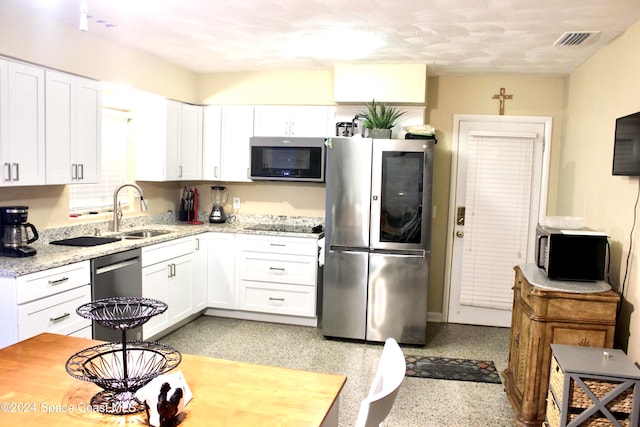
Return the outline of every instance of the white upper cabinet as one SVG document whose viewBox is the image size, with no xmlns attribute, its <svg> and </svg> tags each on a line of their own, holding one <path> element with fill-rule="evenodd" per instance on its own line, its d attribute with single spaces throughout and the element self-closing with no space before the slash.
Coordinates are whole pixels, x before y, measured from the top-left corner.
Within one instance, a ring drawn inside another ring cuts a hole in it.
<svg viewBox="0 0 640 427">
<path fill-rule="evenodd" d="M 147 95 L 135 109 L 134 119 L 136 154 L 136 180 L 163 181 L 197 180 L 202 178 L 202 149 L 203 107 L 166 99 L 153 95 Z"/>
<path fill-rule="evenodd" d="M 391 103 L 418 103 L 422 104 L 426 102 L 426 96 L 427 68 L 426 64 L 335 64 L 334 69 L 334 101 L 338 103 L 351 103 L 370 102 L 374 100 Z"/>
<path fill-rule="evenodd" d="M 253 122 L 254 106 L 206 106 L 204 116 L 203 170 L 203 179 L 208 180 L 235 182 L 249 182 L 248 172 L 250 157 L 249 141 L 253 134 Z"/>
<path fill-rule="evenodd" d="M 195 105 L 181 103 L 179 153 L 180 163 L 178 173 L 178 180 L 191 180 L 202 179 L 202 158 L 203 136 L 203 107 Z"/>
<path fill-rule="evenodd" d="M 254 106 L 222 106 L 221 125 L 221 180 L 233 182 L 249 182 L 250 150 L 249 143 L 254 131 L 253 120 Z"/>
<path fill-rule="evenodd" d="M 77 115 L 78 119 L 77 130 L 77 144 L 75 148 L 76 162 L 79 166 L 79 178 L 81 182 L 94 183 L 100 181 L 101 167 L 102 103 L 102 87 L 100 82 L 88 79 L 77 78 L 77 88 L 78 92 L 77 97 L 78 110 Z"/>
<path fill-rule="evenodd" d="M 276 136 L 299 137 L 326 137 L 331 136 L 330 110 L 329 106 L 255 106 L 254 133 L 255 136 Z"/>
<path fill-rule="evenodd" d="M 46 184 L 92 183 L 98 182 L 100 177 L 101 109 L 101 101 L 102 91 L 100 82 L 58 72 L 47 70 L 45 74 L 46 108 Z"/>
<path fill-rule="evenodd" d="M 221 114 L 222 106 L 204 106 L 203 119 L 203 179 L 208 180 L 221 180 Z"/>
<path fill-rule="evenodd" d="M 0 60 L 0 160 L 2 164 L 2 185 L 8 186 L 29 185 L 41 185 L 45 183 L 45 69 L 11 61 Z"/>
<path fill-rule="evenodd" d="M 5 165 L 4 167 L 5 158 L 8 158 L 9 152 L 4 149 L 8 146 L 9 137 L 8 139 L 8 122 L 9 118 L 8 107 L 9 102 L 8 97 L 8 62 L 0 58 L 0 160 L 3 167 L 2 174 L 2 180 L 0 181 L 0 185 L 3 185 L 7 172 Z"/>
</svg>

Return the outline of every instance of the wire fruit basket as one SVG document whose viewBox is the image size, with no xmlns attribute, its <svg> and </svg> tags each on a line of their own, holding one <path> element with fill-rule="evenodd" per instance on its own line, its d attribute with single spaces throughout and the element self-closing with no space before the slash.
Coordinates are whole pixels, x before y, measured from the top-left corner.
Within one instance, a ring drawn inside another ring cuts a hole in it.
<svg viewBox="0 0 640 427">
<path fill-rule="evenodd" d="M 152 317 L 161 314 L 167 310 L 167 304 L 163 302 L 149 298 L 131 297 L 114 297 L 110 298 L 100 299 L 80 306 L 76 311 L 79 316 L 96 321 L 105 327 L 124 331 L 135 328 L 145 323 Z"/>
<path fill-rule="evenodd" d="M 156 377 L 177 367 L 181 361 L 181 354 L 171 346 L 155 342 L 141 341 L 126 341 L 126 331 L 140 326 L 153 317 L 166 311 L 167 305 L 163 302 L 147 298 L 131 297 L 115 297 L 97 300 L 80 306 L 76 311 L 81 316 L 95 321 L 106 327 L 122 331 L 122 342 L 112 342 L 93 346 L 76 353 L 67 360 L 66 370 L 74 378 L 92 382 L 104 389 L 91 398 L 92 410 L 117 415 L 131 414 L 145 410 L 145 404 L 135 397 L 135 392 Z"/>
</svg>

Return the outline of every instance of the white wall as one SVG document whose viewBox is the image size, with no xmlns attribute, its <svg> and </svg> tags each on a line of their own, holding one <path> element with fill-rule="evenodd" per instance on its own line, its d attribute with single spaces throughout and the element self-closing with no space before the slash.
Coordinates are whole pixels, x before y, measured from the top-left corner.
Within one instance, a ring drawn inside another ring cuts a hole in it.
<svg viewBox="0 0 640 427">
<path fill-rule="evenodd" d="M 629 251 L 630 235 L 634 221 L 634 205 L 639 189 L 639 178 L 611 176 L 615 121 L 617 117 L 640 111 L 640 55 L 638 48 L 640 41 L 640 23 L 637 23 L 575 70 L 568 79 L 564 130 L 558 178 L 553 184 L 557 185 L 556 214 L 584 216 L 588 227 L 606 232 L 610 236 L 611 250 L 611 283 L 618 288 L 624 276 L 627 255 Z M 640 288 L 638 246 L 634 244 L 622 313 L 618 320 L 617 344 L 626 348 L 631 358 L 640 362 Z M 639 237 L 637 226 L 632 236 L 635 243 Z"/>
<path fill-rule="evenodd" d="M 175 65 L 169 64 L 153 56 L 107 41 L 99 36 L 97 31 L 82 32 L 72 27 L 65 27 L 47 16 L 45 6 L 30 2 L 19 8 L 13 7 L 11 3 L 0 1 L 0 54 L 33 63 L 99 80 L 125 84 L 138 89 L 189 102 L 194 102 L 196 95 L 196 75 Z"/>
</svg>

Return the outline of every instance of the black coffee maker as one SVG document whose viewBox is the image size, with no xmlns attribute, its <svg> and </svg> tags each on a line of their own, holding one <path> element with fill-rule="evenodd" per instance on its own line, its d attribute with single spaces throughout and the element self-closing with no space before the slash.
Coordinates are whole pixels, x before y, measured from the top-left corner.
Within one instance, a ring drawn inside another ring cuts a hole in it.
<svg viewBox="0 0 640 427">
<path fill-rule="evenodd" d="M 36 249 L 26 245 L 37 240 L 39 236 L 36 227 L 27 222 L 28 210 L 28 206 L 9 206 L 7 207 L 0 207 L 0 222 L 2 241 L 2 251 L 0 255 L 10 257 L 26 257 L 36 255 Z M 31 231 L 32 237 L 28 236 L 28 230 Z"/>
</svg>

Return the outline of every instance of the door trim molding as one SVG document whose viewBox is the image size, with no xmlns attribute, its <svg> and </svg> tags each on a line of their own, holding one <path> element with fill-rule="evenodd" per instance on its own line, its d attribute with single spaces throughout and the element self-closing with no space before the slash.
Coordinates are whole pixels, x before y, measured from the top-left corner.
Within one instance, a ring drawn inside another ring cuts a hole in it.
<svg viewBox="0 0 640 427">
<path fill-rule="evenodd" d="M 460 123 L 468 121 L 483 122 L 514 123 L 539 123 L 544 125 L 543 148 L 539 219 L 546 215 L 547 203 L 551 145 L 552 117 L 548 116 L 515 116 L 493 115 L 454 114 L 451 151 L 450 187 L 449 194 L 449 217 L 447 223 L 447 237 L 445 261 L 445 270 L 442 309 L 442 321 L 449 323 L 449 309 L 451 285 L 451 274 L 455 223 L 457 178 Z"/>
</svg>

